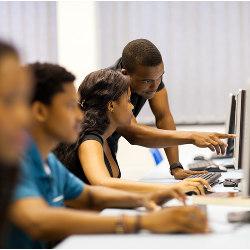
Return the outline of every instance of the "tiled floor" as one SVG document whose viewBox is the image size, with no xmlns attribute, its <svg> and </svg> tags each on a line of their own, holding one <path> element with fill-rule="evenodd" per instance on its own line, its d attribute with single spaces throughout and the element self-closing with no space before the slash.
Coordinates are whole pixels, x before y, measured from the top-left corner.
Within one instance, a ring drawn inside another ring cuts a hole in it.
<svg viewBox="0 0 250 250">
<path fill-rule="evenodd" d="M 154 160 L 148 148 L 145 148 L 140 146 L 130 145 L 124 138 L 120 138 L 119 145 L 118 156 L 117 156 L 122 175 L 122 178 L 133 180 L 137 180 L 141 178 L 155 166 Z M 199 155 L 209 156 L 213 153 L 207 148 L 198 148 L 193 145 L 183 145 L 179 147 L 179 152 L 180 160 L 184 166 L 189 163 L 193 161 L 194 156 Z M 216 132 L 220 132 L 224 133 L 224 125 L 207 125 L 199 126 L 195 125 L 193 126 L 177 126 L 177 130 L 201 131 Z M 165 159 L 166 158 L 165 153 L 163 149 L 160 150 Z"/>
</svg>

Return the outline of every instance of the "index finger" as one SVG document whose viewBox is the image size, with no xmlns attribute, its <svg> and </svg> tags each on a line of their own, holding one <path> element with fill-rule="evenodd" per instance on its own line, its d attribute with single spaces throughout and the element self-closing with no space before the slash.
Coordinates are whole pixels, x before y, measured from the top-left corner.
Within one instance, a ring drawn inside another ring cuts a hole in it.
<svg viewBox="0 0 250 250">
<path fill-rule="evenodd" d="M 220 139 L 231 138 L 236 138 L 236 134 L 227 134 L 217 133 L 217 135 Z"/>
</svg>

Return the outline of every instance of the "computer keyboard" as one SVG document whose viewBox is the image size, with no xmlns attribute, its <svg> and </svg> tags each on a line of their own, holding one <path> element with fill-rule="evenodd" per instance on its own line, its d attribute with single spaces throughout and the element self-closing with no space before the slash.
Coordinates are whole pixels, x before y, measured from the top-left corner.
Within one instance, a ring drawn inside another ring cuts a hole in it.
<svg viewBox="0 0 250 250">
<path fill-rule="evenodd" d="M 208 160 L 204 160 L 196 162 L 187 165 L 189 170 L 197 171 L 201 171 L 206 170 L 210 172 L 226 172 L 227 170 L 227 168 L 221 165 L 218 165 L 213 162 L 214 161 Z"/>
<path fill-rule="evenodd" d="M 211 186 L 214 185 L 221 176 L 221 174 L 217 172 L 211 172 L 207 174 L 202 174 L 192 175 L 188 177 L 184 178 L 186 179 L 197 178 L 202 178 L 206 180 Z"/>
</svg>

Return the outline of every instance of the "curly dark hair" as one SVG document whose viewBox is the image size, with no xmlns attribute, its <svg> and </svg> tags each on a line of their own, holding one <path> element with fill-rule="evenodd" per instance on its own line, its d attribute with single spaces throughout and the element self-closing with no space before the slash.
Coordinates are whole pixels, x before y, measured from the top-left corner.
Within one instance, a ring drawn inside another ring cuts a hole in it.
<svg viewBox="0 0 250 250">
<path fill-rule="evenodd" d="M 109 124 L 109 120 L 107 114 L 107 106 L 109 101 L 119 101 L 119 99 L 124 93 L 128 91 L 129 86 L 129 82 L 127 78 L 120 73 L 120 72 L 108 69 L 104 69 L 90 73 L 83 81 L 79 87 L 78 92 L 80 96 L 80 103 L 83 103 L 82 107 L 81 107 L 84 112 L 84 116 L 83 131 L 86 132 L 92 130 L 94 130 L 103 135 Z"/>
<path fill-rule="evenodd" d="M 18 164 L 13 164 L 11 165 L 6 163 L 5 159 L 0 159 L 0 248 L 4 247 L 3 246 L 3 234 L 5 230 L 6 225 L 6 221 L 8 208 L 12 198 L 13 191 L 17 181 L 18 174 L 19 168 Z M 4 42 L 0 41 L 0 62 L 3 62 L 6 57 L 10 56 L 14 56 L 18 58 L 19 56 L 15 48 L 8 44 Z"/>
<path fill-rule="evenodd" d="M 118 101 L 121 96 L 128 91 L 129 87 L 129 79 L 120 72 L 109 69 L 103 69 L 91 73 L 87 75 L 79 87 L 78 91 L 80 98 L 80 106 L 84 113 L 84 118 L 82 122 L 82 127 L 81 132 L 78 139 L 76 143 L 69 145 L 62 142 L 54 151 L 54 152 L 62 163 L 68 168 L 70 169 L 75 163 L 78 158 L 77 151 L 81 141 L 86 132 L 95 131 L 102 135 L 106 130 L 110 123 L 107 113 L 108 108 L 107 107 L 109 101 Z"/>
<path fill-rule="evenodd" d="M 39 101 L 49 106 L 54 95 L 60 92 L 63 92 L 63 85 L 66 84 L 74 82 L 75 78 L 75 76 L 64 68 L 58 65 L 54 64 L 46 63 L 41 63 L 37 62 L 35 63 L 27 65 L 31 72 L 34 79 L 34 90 L 31 102 L 32 103 L 36 101 Z"/>
<path fill-rule="evenodd" d="M 137 39 L 128 43 L 124 48 L 122 54 L 122 67 L 128 71 L 128 73 L 134 73 L 137 65 L 148 66 L 155 66 L 159 65 L 162 61 L 162 57 L 160 52 L 157 48 L 153 43 L 146 39 Z"/>
</svg>

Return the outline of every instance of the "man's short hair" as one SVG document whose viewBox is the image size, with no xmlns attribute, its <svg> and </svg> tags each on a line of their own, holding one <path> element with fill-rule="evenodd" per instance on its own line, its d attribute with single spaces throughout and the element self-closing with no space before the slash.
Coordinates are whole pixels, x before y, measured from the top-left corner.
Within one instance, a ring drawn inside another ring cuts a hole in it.
<svg viewBox="0 0 250 250">
<path fill-rule="evenodd" d="M 34 101 L 39 101 L 47 105 L 50 105 L 53 97 L 56 94 L 64 91 L 63 86 L 65 84 L 74 82 L 75 78 L 75 76 L 64 68 L 60 66 L 55 64 L 45 63 L 40 63 L 38 62 L 33 64 L 29 64 L 28 67 L 30 70 L 34 80 L 34 90 L 32 99 L 31 103 L 36 102 Z"/>
<path fill-rule="evenodd" d="M 122 68 L 126 69 L 129 73 L 134 73 L 137 65 L 148 66 L 155 66 L 159 65 L 162 61 L 162 57 L 160 52 L 157 48 L 153 43 L 146 39 L 137 39 L 128 43 L 125 47 L 122 54 Z"/>
</svg>

